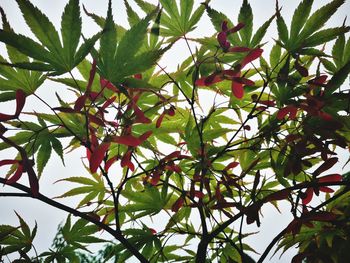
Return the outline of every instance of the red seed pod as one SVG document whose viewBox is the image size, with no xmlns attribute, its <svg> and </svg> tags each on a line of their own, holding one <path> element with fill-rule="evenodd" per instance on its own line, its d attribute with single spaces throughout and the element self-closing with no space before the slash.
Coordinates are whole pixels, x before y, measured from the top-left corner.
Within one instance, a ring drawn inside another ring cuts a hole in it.
<svg viewBox="0 0 350 263">
<path fill-rule="evenodd" d="M 174 212 L 176 212 L 183 206 L 184 202 L 184 199 L 181 195 L 172 206 L 172 209 L 170 209 Z"/>
</svg>

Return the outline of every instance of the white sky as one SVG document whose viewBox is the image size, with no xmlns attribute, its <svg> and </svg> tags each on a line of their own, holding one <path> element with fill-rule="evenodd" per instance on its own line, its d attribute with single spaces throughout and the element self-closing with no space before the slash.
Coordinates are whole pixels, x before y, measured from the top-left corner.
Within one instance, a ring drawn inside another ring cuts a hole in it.
<svg viewBox="0 0 350 263">
<path fill-rule="evenodd" d="M 67 214 L 50 207 L 37 201 L 24 198 L 10 198 L 0 197 L 0 224 L 18 224 L 13 210 L 15 210 L 29 223 L 30 227 L 34 227 L 34 221 L 37 220 L 39 228 L 35 243 L 38 251 L 42 251 L 50 245 L 59 223 L 66 218 Z M 52 197 L 63 193 L 67 188 L 62 184 L 51 185 L 56 180 L 65 176 L 77 176 L 82 175 L 80 161 L 80 157 L 84 156 L 84 152 L 77 152 L 65 155 L 66 167 L 63 167 L 58 158 L 52 158 L 46 167 L 40 183 L 42 193 Z M 265 217 L 262 221 L 261 233 L 250 238 L 250 244 L 259 252 L 263 252 L 270 240 L 290 222 L 289 207 L 282 207 L 282 211 L 289 216 L 279 215 L 273 207 L 267 204 L 264 213 Z M 26 25 L 14 0 L 0 0 L 0 5 L 4 10 L 11 25 L 17 33 L 21 33 L 28 36 L 33 36 Z M 61 16 L 64 7 L 68 1 L 30 0 L 44 12 L 55 25 L 59 28 Z M 275 0 L 250 0 L 253 9 L 255 29 L 268 19 L 274 12 Z M 212 0 L 210 5 L 215 9 L 221 11 L 235 22 L 242 0 Z M 180 54 L 184 54 L 184 58 L 190 54 L 183 44 L 177 44 L 165 57 L 160 63 L 168 69 L 174 68 L 182 59 Z M 81 0 L 88 10 L 102 16 L 106 16 L 107 0 Z M 128 25 L 122 0 L 113 0 L 114 19 L 119 25 Z M 195 32 L 189 34 L 190 37 L 199 36 L 210 36 L 214 32 L 211 24 L 205 15 Z M 300 1 L 296 0 L 281 0 L 282 14 L 289 26 L 293 11 Z M 53 90 L 62 92 L 62 86 L 47 81 L 38 91 L 41 96 L 54 100 Z M 350 13 L 350 3 L 348 0 L 330 21 L 329 26 L 340 26 L 346 15 Z M 92 35 L 100 29 L 83 13 L 83 31 L 85 35 Z M 280 260 L 277 256 L 265 262 L 289 262 L 295 251 L 287 252 Z M 273 44 L 272 37 L 277 38 L 274 21 L 265 39 Z M 38 102 L 30 99 L 25 109 L 30 110 L 31 108 L 40 109 Z M 324 0 L 315 0 L 313 10 L 329 2 Z M 8 103 L 0 103 L 0 112 L 6 112 Z M 0 152 L 0 159 L 11 158 L 7 152 Z M 0 43 L 0 54 L 5 55 L 4 46 Z M 5 173 L 7 169 L 1 169 L 0 177 Z M 251 230 L 256 231 L 255 224 Z M 135 11 L 139 9 L 133 4 Z M 204 2 L 202 0 L 196 1 L 196 3 Z M 1 191 L 6 188 L 0 187 Z M 58 201 L 68 201 L 62 199 Z M 149 1 L 155 3 L 157 1 Z"/>
</svg>

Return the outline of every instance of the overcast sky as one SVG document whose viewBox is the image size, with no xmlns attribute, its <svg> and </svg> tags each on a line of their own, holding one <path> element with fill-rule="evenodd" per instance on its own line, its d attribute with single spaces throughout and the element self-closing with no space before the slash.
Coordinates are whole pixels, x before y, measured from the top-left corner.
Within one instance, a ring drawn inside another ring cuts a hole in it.
<svg viewBox="0 0 350 263">
<path fill-rule="evenodd" d="M 24 198 L 8 198 L 0 197 L 0 224 L 16 224 L 17 220 L 13 210 L 17 210 L 32 228 L 36 219 L 39 225 L 38 236 L 35 241 L 38 251 L 42 251 L 50 245 L 58 224 L 68 215 L 37 201 Z M 81 170 L 80 157 L 85 155 L 83 151 L 78 151 L 66 155 L 66 168 L 61 163 L 57 158 L 50 159 L 40 183 L 42 192 L 49 196 L 55 196 L 63 193 L 66 188 L 61 184 L 51 185 L 54 181 L 65 176 L 79 176 L 85 174 Z M 267 206 L 262 223 L 261 233 L 251 238 L 252 246 L 260 252 L 263 251 L 273 236 L 281 231 L 292 219 L 288 216 L 280 216 L 272 206 Z M 16 32 L 33 37 L 25 23 L 14 0 L 0 0 L 0 6 L 4 9 L 10 23 Z M 31 2 L 40 8 L 59 29 L 61 15 L 65 5 L 68 1 L 31 0 Z M 254 16 L 254 26 L 258 27 L 274 13 L 275 0 L 251 0 Z M 210 5 L 214 8 L 223 12 L 235 22 L 242 0 L 212 0 Z M 182 44 L 177 44 L 174 49 L 165 56 L 161 63 L 169 68 L 174 68 L 181 59 L 181 54 L 186 58 L 189 54 Z M 81 0 L 88 10 L 102 16 L 106 16 L 107 0 Z M 117 23 L 126 26 L 127 22 L 122 0 L 113 0 L 113 7 L 114 18 Z M 41 96 L 46 97 L 50 100 L 54 99 L 54 91 L 62 92 L 62 86 L 47 81 L 38 91 Z M 293 11 L 300 1 L 294 0 L 281 0 L 282 14 L 289 25 Z M 350 13 L 350 4 L 348 0 L 331 20 L 328 25 L 332 27 L 341 25 L 346 15 Z M 200 23 L 196 32 L 188 34 L 190 36 L 209 36 L 214 32 L 211 24 L 205 16 Z M 83 20 L 83 31 L 86 36 L 92 35 L 100 29 L 89 18 L 82 14 Z M 285 256 L 280 259 L 276 255 L 270 262 L 289 262 L 291 257 L 295 252 L 287 252 Z M 31 97 L 25 109 L 29 110 L 33 108 L 40 110 L 40 104 Z M 272 37 L 277 38 L 274 23 L 264 40 L 272 42 Z M 315 0 L 314 9 L 331 1 L 321 0 Z M 0 103 L 0 112 L 6 112 L 10 103 Z M 0 159 L 10 158 L 7 152 L 0 152 Z M 6 56 L 4 46 L 0 43 L 0 54 Z M 0 168 L 0 177 L 5 173 L 7 168 Z M 288 206 L 281 209 L 289 215 Z M 1 185 L 0 191 L 6 190 Z M 138 10 L 135 4 L 131 4 Z M 41 110 L 45 110 L 43 104 Z M 157 1 L 148 1 L 155 3 Z M 198 3 L 203 1 L 194 1 Z"/>
</svg>

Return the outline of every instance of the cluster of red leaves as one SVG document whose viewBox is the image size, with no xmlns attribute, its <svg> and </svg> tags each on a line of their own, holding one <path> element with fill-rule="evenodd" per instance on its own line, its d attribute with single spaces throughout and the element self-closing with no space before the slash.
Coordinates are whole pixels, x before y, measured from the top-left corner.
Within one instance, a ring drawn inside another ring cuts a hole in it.
<svg viewBox="0 0 350 263">
<path fill-rule="evenodd" d="M 153 186 L 157 185 L 160 180 L 162 174 L 166 171 L 174 172 L 177 173 L 181 173 L 182 171 L 181 167 L 179 165 L 175 164 L 175 161 L 178 161 L 184 159 L 189 159 L 190 157 L 181 153 L 181 151 L 174 151 L 160 160 L 158 165 L 157 166 L 154 170 L 151 177 L 150 182 Z M 145 183 L 150 178 L 148 177 L 144 178 Z"/>
<path fill-rule="evenodd" d="M 224 80 L 231 80 L 231 89 L 233 94 L 236 98 L 241 99 L 244 95 L 244 89 L 243 89 L 245 85 L 252 86 L 256 83 L 246 78 L 241 76 L 241 70 L 248 64 L 262 55 L 263 50 L 259 48 L 252 49 L 247 47 L 230 47 L 230 43 L 227 39 L 228 34 L 235 33 L 245 26 L 241 23 L 236 26 L 230 29 L 227 28 L 227 21 L 222 22 L 222 31 L 218 34 L 217 38 L 220 45 L 225 52 L 246 52 L 247 54 L 237 66 L 232 70 L 224 70 L 216 72 L 206 77 L 203 77 L 195 81 L 195 86 L 210 86 Z"/>
<path fill-rule="evenodd" d="M 19 89 L 16 92 L 15 100 L 16 98 L 16 109 L 13 115 L 8 114 L 0 113 L 0 132 L 1 139 L 12 146 L 18 150 L 21 156 L 21 160 L 16 160 L 6 159 L 0 161 L 0 166 L 9 165 L 16 165 L 17 167 L 15 173 L 5 182 L 8 184 L 12 184 L 17 182 L 21 177 L 23 173 L 27 173 L 29 180 L 30 188 L 34 197 L 38 196 L 39 192 L 39 185 L 38 180 L 33 168 L 34 162 L 28 158 L 26 151 L 22 148 L 10 140 L 3 136 L 3 133 L 7 130 L 1 123 L 7 121 L 18 118 L 25 104 L 26 99 L 26 95 L 23 90 Z"/>
<path fill-rule="evenodd" d="M 288 105 L 285 107 L 280 109 L 277 113 L 277 119 L 282 120 L 288 115 L 289 119 L 295 120 L 298 112 L 300 110 L 306 111 L 309 116 L 318 116 L 325 120 L 325 121 L 329 121 L 333 119 L 331 115 L 323 111 L 322 109 L 325 105 L 323 97 L 323 92 L 321 92 L 317 95 L 312 95 L 312 92 L 315 87 L 320 87 L 324 86 L 327 79 L 327 75 L 322 75 L 315 78 L 309 81 L 308 80 L 309 88 L 309 92 L 305 94 L 306 100 L 302 100 L 296 105 Z"/>
<path fill-rule="evenodd" d="M 308 187 L 304 193 L 303 192 L 301 196 L 303 207 L 303 214 L 299 218 L 295 218 L 288 226 L 286 229 L 286 233 L 292 232 L 294 236 L 297 232 L 298 234 L 303 224 L 307 226 L 312 227 L 311 221 L 330 221 L 334 220 L 335 216 L 333 213 L 327 212 L 315 212 L 309 213 L 305 205 L 309 203 L 312 199 L 314 193 L 318 195 L 320 191 L 329 193 L 334 192 L 330 187 L 324 186 L 318 186 L 318 184 L 327 183 L 336 183 L 342 181 L 342 176 L 338 174 L 330 174 L 319 178 L 315 178 L 325 171 L 331 168 L 338 160 L 338 158 L 329 158 L 313 172 L 313 176 L 315 177 L 314 182 L 315 183 L 313 187 Z M 256 202 L 247 208 L 243 209 L 247 217 L 247 224 L 257 222 L 258 226 L 260 225 L 259 212 L 264 203 L 277 201 L 287 199 L 293 190 L 290 189 L 284 189 L 269 195 L 263 199 Z"/>
<path fill-rule="evenodd" d="M 262 200 L 256 202 L 252 205 L 247 208 L 243 209 L 246 215 L 246 220 L 247 224 L 251 224 L 255 222 L 256 222 L 259 228 L 260 225 L 259 212 L 264 203 L 277 201 L 287 199 L 291 193 L 292 191 L 289 189 L 285 189 L 278 191 L 271 194 Z"/>
<path fill-rule="evenodd" d="M 302 196 L 302 201 L 303 205 L 307 205 L 312 200 L 313 194 L 314 193 L 319 196 L 319 192 L 329 193 L 333 193 L 335 191 L 329 187 L 325 186 L 314 186 L 316 187 L 311 187 L 307 188 L 305 192 L 303 198 Z M 335 182 L 339 182 L 342 180 L 342 176 L 338 174 L 331 174 L 319 178 L 315 180 L 316 182 L 314 183 L 326 183 L 326 182 L 330 183 Z"/>
<path fill-rule="evenodd" d="M 237 181 L 239 180 L 239 177 L 234 176 L 233 174 L 229 173 L 229 170 L 233 169 L 239 165 L 239 163 L 235 161 L 234 161 L 225 166 L 222 172 L 221 180 L 218 180 L 217 184 L 215 188 L 215 199 L 217 200 L 216 204 L 211 208 L 214 209 L 218 209 L 222 211 L 225 211 L 222 209 L 230 207 L 235 207 L 237 204 L 234 202 L 228 202 L 224 197 L 221 191 L 221 185 L 225 186 L 225 189 L 231 193 L 232 195 L 232 188 L 233 186 L 238 189 L 242 188 L 241 187 Z"/>
<path fill-rule="evenodd" d="M 96 125 L 104 127 L 108 124 L 115 127 L 117 126 L 115 122 L 111 121 L 105 121 L 104 115 L 106 108 L 110 106 L 115 100 L 117 96 L 113 96 L 105 100 L 102 106 L 98 107 L 96 114 L 90 114 L 88 110 L 82 111 L 86 106 L 88 99 L 90 102 L 88 106 L 89 107 L 98 99 L 102 97 L 103 91 L 106 88 L 111 90 L 117 94 L 121 92 L 114 86 L 114 85 L 107 80 L 100 78 L 100 82 L 101 90 L 100 92 L 95 92 L 91 90 L 92 85 L 96 74 L 96 61 L 94 60 L 92 64 L 92 69 L 91 67 L 89 78 L 85 92 L 85 93 L 77 98 L 74 104 L 74 108 L 64 107 L 57 107 L 53 109 L 68 113 L 78 113 L 83 114 L 87 116 L 89 122 L 95 123 Z"/>
<path fill-rule="evenodd" d="M 120 136 L 111 136 L 108 142 L 103 142 L 100 144 L 98 144 L 97 140 L 93 139 L 91 141 L 91 148 L 90 146 L 91 152 L 87 147 L 87 155 L 89 162 L 91 172 L 94 173 L 96 172 L 101 163 L 104 159 L 109 149 L 112 141 L 113 142 L 127 146 L 128 146 L 128 149 L 121 159 L 121 167 L 127 167 L 134 172 L 135 168 L 134 165 L 131 161 L 131 156 L 135 146 L 136 147 L 143 143 L 153 133 L 150 131 L 146 132 L 138 137 L 132 135 L 130 129 L 128 129 L 130 132 L 127 134 Z M 106 162 L 105 169 L 107 172 L 110 167 L 117 159 L 115 156 Z M 94 132 L 91 132 L 91 138 L 95 138 Z"/>
<path fill-rule="evenodd" d="M 89 110 L 81 112 L 86 105 L 87 100 L 90 100 L 92 106 L 95 100 L 102 97 L 103 91 L 105 88 L 119 94 L 120 90 L 109 81 L 100 77 L 101 92 L 92 92 L 91 89 L 96 73 L 96 61 L 93 61 L 87 86 L 85 93 L 77 98 L 74 105 L 74 109 L 63 107 L 53 108 L 62 112 L 75 113 L 79 113 L 87 115 L 89 123 L 88 123 L 90 134 L 90 142 L 85 144 L 87 151 L 87 157 L 89 161 L 90 171 L 94 174 L 105 158 L 108 159 L 106 156 L 112 142 L 128 146 L 127 150 L 121 159 L 121 167 L 127 167 L 134 172 L 135 167 L 131 160 L 132 155 L 134 148 L 140 145 L 151 136 L 152 131 L 148 131 L 137 137 L 132 134 L 132 125 L 137 123 L 148 124 L 152 122 L 144 113 L 137 104 L 138 101 L 141 95 L 145 90 L 141 89 L 126 89 L 126 94 L 130 99 L 124 112 L 118 112 L 117 118 L 121 117 L 120 115 L 126 116 L 128 111 L 132 112 L 123 130 L 119 136 L 115 135 L 109 136 L 100 145 L 97 139 L 95 132 L 95 128 L 90 123 L 94 123 L 101 127 L 105 127 L 106 125 L 110 125 L 114 128 L 118 128 L 118 123 L 114 121 L 106 121 L 104 114 L 106 110 L 115 100 L 116 96 L 106 99 L 105 100 L 102 106 L 98 107 L 97 113 L 93 115 L 89 113 Z M 171 107 L 161 114 L 156 123 L 156 127 L 159 128 L 165 115 L 174 116 L 175 112 L 175 108 Z M 114 162 L 119 158 L 114 157 L 107 160 L 105 167 L 106 172 Z M 139 74 L 134 76 L 137 80 L 143 77 Z"/>
<path fill-rule="evenodd" d="M 342 176 L 338 174 L 331 174 L 317 178 L 316 178 L 318 175 L 334 166 L 338 161 L 338 158 L 334 157 L 328 159 L 324 161 L 324 163 L 317 168 L 313 173 L 315 187 L 310 187 L 306 189 L 305 193 L 303 193 L 302 197 L 302 201 L 303 205 L 305 205 L 312 201 L 313 193 L 314 193 L 319 196 L 319 192 L 331 193 L 335 191 L 329 187 L 323 186 L 317 186 L 318 183 L 336 183 L 341 181 L 342 180 Z"/>
<path fill-rule="evenodd" d="M 127 111 L 132 111 L 130 119 L 126 122 L 130 123 L 126 126 L 125 126 L 122 132 L 122 135 L 116 136 L 118 135 L 110 136 L 108 139 L 108 143 L 103 145 L 97 153 L 99 157 L 96 162 L 92 157 L 90 160 L 90 168 L 92 163 L 93 168 L 97 168 L 100 163 L 102 162 L 103 158 L 108 150 L 111 142 L 112 142 L 128 146 L 127 150 L 121 159 L 121 167 L 128 167 L 131 171 L 135 171 L 135 167 L 131 160 L 132 154 L 135 148 L 142 144 L 145 141 L 152 135 L 152 131 L 148 131 L 137 137 L 132 134 L 132 125 L 139 123 L 144 124 L 148 124 L 152 122 L 149 118 L 145 116 L 144 112 L 140 109 L 137 103 L 141 95 L 144 90 L 140 89 L 129 89 L 129 94 L 130 100 L 124 113 L 124 116 Z M 172 106 L 168 109 L 164 110 L 162 114 L 159 117 L 156 122 L 156 128 L 160 127 L 165 115 L 174 116 L 175 114 L 175 110 Z M 112 90 L 116 90 L 116 87 L 107 80 L 103 80 L 103 84 L 108 88 Z M 105 168 L 107 171 L 112 164 L 118 159 L 115 157 L 110 159 L 106 163 Z M 102 108 L 103 110 L 112 103 L 114 99 L 111 101 L 106 101 Z M 139 79 L 143 77 L 139 74 L 134 77 Z M 168 170 L 174 166 L 166 166 Z"/>
<path fill-rule="evenodd" d="M 308 212 L 306 208 L 304 206 L 304 210 L 301 216 L 293 219 L 291 223 L 289 224 L 285 230 L 286 233 L 292 233 L 293 235 L 294 236 L 300 232 L 302 225 L 304 225 L 308 227 L 313 227 L 312 221 L 329 222 L 334 221 L 337 217 L 334 213 L 325 211 L 313 212 Z"/>
<path fill-rule="evenodd" d="M 194 202 L 188 205 L 192 207 L 196 207 L 201 204 L 196 202 L 192 199 L 197 198 L 200 200 L 202 200 L 204 196 L 203 192 L 195 189 L 195 185 L 199 182 L 203 184 L 209 197 L 209 202 L 216 199 L 216 204 L 211 206 L 211 209 L 218 209 L 229 216 L 231 215 L 225 211 L 224 208 L 235 207 L 238 203 L 230 202 L 226 201 L 222 193 L 221 192 L 220 185 L 224 185 L 228 191 L 232 191 L 232 187 L 233 185 L 238 188 L 241 186 L 237 183 L 238 177 L 234 177 L 233 175 L 228 173 L 229 170 L 235 168 L 240 164 L 237 162 L 230 162 L 224 169 L 222 178 L 217 184 L 214 195 L 212 195 L 210 183 L 209 178 L 200 176 L 199 174 L 195 173 L 191 182 L 190 191 L 184 191 L 178 198 L 175 202 L 172 207 L 172 212 L 177 212 L 184 204 L 187 197 Z M 209 167 L 211 165 L 208 163 Z M 183 157 L 190 158 L 185 156 Z"/>
<path fill-rule="evenodd" d="M 25 153 L 21 153 L 21 156 L 22 160 L 12 160 L 8 159 L 2 160 L 0 162 L 0 166 L 7 165 L 14 165 L 18 166 L 14 174 L 8 179 L 7 178 L 6 184 L 13 184 L 17 182 L 22 176 L 23 173 L 27 173 L 32 194 L 35 197 L 37 197 L 39 193 L 39 185 L 37 177 L 35 172 L 33 168 L 34 164 L 33 160 L 29 160 Z"/>
<path fill-rule="evenodd" d="M 187 196 L 191 199 L 197 198 L 201 200 L 204 196 L 204 193 L 198 190 L 195 190 L 192 186 L 190 191 L 185 191 L 175 202 L 172 206 L 172 209 L 171 209 L 173 212 L 177 212 L 184 204 Z M 190 205 L 190 206 L 194 207 L 198 205 L 194 203 Z"/>
<path fill-rule="evenodd" d="M 181 167 L 174 162 L 179 161 L 185 159 L 190 159 L 191 157 L 187 155 L 182 154 L 181 151 L 175 151 L 160 159 L 158 165 L 154 169 L 151 175 L 148 175 L 143 179 L 144 183 L 149 183 L 153 186 L 157 185 L 161 179 L 161 177 L 165 172 L 170 173 L 168 172 L 175 173 L 181 173 L 182 171 Z M 198 198 L 203 198 L 204 194 L 191 188 L 190 192 L 184 191 L 182 194 L 175 202 L 172 206 L 172 212 L 177 212 L 184 204 L 187 195 L 191 198 L 197 197 Z"/>
<path fill-rule="evenodd" d="M 158 118 L 156 122 L 156 128 L 159 128 L 160 127 L 163 120 L 165 116 L 166 115 L 170 116 L 174 116 L 175 114 L 175 109 L 172 107 L 168 108 L 170 109 L 165 109 Z"/>
<path fill-rule="evenodd" d="M 233 52 L 231 47 L 231 50 L 230 47 L 230 43 L 227 39 L 228 35 L 229 35 L 238 31 L 244 27 L 245 26 L 243 23 L 239 23 L 234 27 L 230 29 L 228 27 L 228 23 L 227 21 L 223 21 L 221 25 L 221 32 L 218 33 L 217 38 L 218 41 L 222 49 L 225 51 Z"/>
<path fill-rule="evenodd" d="M 0 122 L 3 122 L 18 118 L 18 117 L 22 110 L 24 106 L 26 98 L 26 95 L 23 90 L 20 89 L 16 91 L 16 109 L 14 114 L 12 115 L 1 113 L 0 114 Z"/>
</svg>

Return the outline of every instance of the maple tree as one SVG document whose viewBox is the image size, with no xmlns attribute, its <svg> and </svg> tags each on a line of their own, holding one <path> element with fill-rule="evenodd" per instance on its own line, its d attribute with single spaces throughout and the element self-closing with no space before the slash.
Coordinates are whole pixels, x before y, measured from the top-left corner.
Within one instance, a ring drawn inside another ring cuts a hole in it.
<svg viewBox="0 0 350 263">
<path fill-rule="evenodd" d="M 0 102 L 13 100 L 14 110 L 0 113 L 0 151 L 16 151 L 14 158 L 0 160 L 0 166 L 9 166 L 8 174 L 0 176 L 0 183 L 19 192 L 1 192 L 0 196 L 25 196 L 37 199 L 69 214 L 66 221 L 61 225 L 51 246 L 39 253 L 35 250 L 34 241 L 38 226 L 31 229 L 18 213 L 19 224 L 0 225 L 0 257 L 17 255 L 19 262 L 123 262 L 130 258 L 145 262 L 206 262 L 213 259 L 222 262 L 255 262 L 251 254 L 257 252 L 244 239 L 252 234 L 245 231 L 243 226 L 255 223 L 259 230 L 262 207 L 269 203 L 277 207 L 281 202 L 288 203 L 293 219 L 258 256 L 258 262 L 263 262 L 273 247 L 285 250 L 296 244 L 301 245 L 292 262 L 320 262 L 323 254 L 316 251 L 327 251 L 327 262 L 344 262 L 350 237 L 346 219 L 349 212 L 349 176 L 344 169 L 329 172 L 339 161 L 337 149 L 348 149 L 350 140 L 350 92 L 343 85 L 350 72 L 350 42 L 345 36 L 350 28 L 344 24 L 335 28 L 323 28 L 345 0 L 334 0 L 311 13 L 313 0 L 301 0 L 288 27 L 277 0 L 274 14 L 254 32 L 252 8 L 247 0 L 242 1 L 237 21 L 233 21 L 210 5 L 210 0 L 195 6 L 194 0 L 160 0 L 158 6 L 143 0 L 133 0 L 146 15 L 142 18 L 133 9 L 128 1 L 124 1 L 130 29 L 115 24 L 112 12 L 112 0 L 108 4 L 106 17 L 101 17 L 86 9 L 76 0 L 69 0 L 62 15 L 60 33 L 42 11 L 26 0 L 16 0 L 26 22 L 36 39 L 15 33 L 1 8 L 2 23 L 0 41 L 6 45 L 8 58 L 0 57 Z M 82 148 L 86 151 L 82 159 L 85 169 L 80 176 L 67 175 L 57 183 L 70 185 L 71 189 L 57 197 L 42 195 L 40 179 L 53 151 L 64 161 L 64 148 L 70 151 Z M 175 42 L 185 42 L 190 55 L 171 73 L 158 62 L 166 52 L 170 52 Z M 67 102 L 57 94 L 57 102 L 48 102 L 36 92 L 47 80 L 64 84 L 72 99 Z M 216 31 L 215 35 L 192 39 L 190 35 L 203 15 L 209 17 Z M 82 15 L 86 15 L 100 26 L 100 31 L 88 38 L 82 34 Z M 33 97 L 50 109 L 50 113 L 41 112 L 40 108 L 23 112 L 28 97 Z M 264 38 L 267 30 L 276 24 L 278 33 L 269 52 Z M 211 94 L 212 108 L 203 109 L 203 90 Z M 62 198 L 82 197 L 75 208 L 65 204 Z M 90 244 L 102 243 L 100 252 L 94 256 L 88 249 Z M 155 230 L 150 220 L 166 222 Z"/>
</svg>

